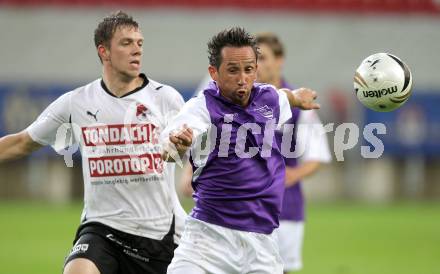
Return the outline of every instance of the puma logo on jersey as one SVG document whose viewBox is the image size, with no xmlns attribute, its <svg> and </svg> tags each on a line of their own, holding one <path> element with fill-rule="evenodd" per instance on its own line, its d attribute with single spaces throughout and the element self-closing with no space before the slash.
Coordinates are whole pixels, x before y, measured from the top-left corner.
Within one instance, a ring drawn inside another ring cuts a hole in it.
<svg viewBox="0 0 440 274">
<path fill-rule="evenodd" d="M 91 116 L 95 119 L 96 123 L 98 121 L 97 116 L 97 115 L 99 111 L 98 109 L 94 115 L 93 113 L 89 111 L 85 112 L 87 113 L 87 115 Z"/>
</svg>

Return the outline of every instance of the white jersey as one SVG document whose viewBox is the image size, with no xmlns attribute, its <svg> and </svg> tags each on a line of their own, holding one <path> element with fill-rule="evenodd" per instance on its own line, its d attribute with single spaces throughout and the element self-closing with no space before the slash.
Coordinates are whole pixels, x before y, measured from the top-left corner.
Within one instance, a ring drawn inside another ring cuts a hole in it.
<svg viewBox="0 0 440 274">
<path fill-rule="evenodd" d="M 132 234 L 159 240 L 167 234 L 172 222 L 172 216 L 176 211 L 176 223 L 181 225 L 184 213 L 178 200 L 174 186 L 174 164 L 164 163 L 161 158 L 162 149 L 158 138 L 170 119 L 180 110 L 184 103 L 180 94 L 173 88 L 148 79 L 142 74 L 144 85 L 118 99 L 110 93 L 101 79 L 96 80 L 88 85 L 78 88 L 65 94 L 52 103 L 27 130 L 33 140 L 43 145 L 51 145 L 56 147 L 66 139 L 66 128 L 73 131 L 73 141 L 81 148 L 84 183 L 84 206 L 81 223 L 99 222 L 121 231 Z"/>
</svg>

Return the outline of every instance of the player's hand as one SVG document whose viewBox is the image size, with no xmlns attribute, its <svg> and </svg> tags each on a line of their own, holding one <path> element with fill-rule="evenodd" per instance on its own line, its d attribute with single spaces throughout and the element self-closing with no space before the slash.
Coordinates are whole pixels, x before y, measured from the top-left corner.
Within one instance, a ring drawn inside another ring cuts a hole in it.
<svg viewBox="0 0 440 274">
<path fill-rule="evenodd" d="M 289 100 L 293 106 L 298 107 L 304 110 L 319 109 L 320 105 L 315 101 L 317 97 L 317 93 L 313 90 L 308 88 L 301 88 L 291 91 L 292 96 Z"/>
<path fill-rule="evenodd" d="M 175 133 L 171 133 L 169 138 L 171 143 L 175 145 L 177 152 L 182 156 L 188 150 L 192 143 L 193 137 L 193 132 L 191 128 L 190 128 L 185 124 L 181 130 Z"/>
<path fill-rule="evenodd" d="M 193 136 L 193 131 L 185 124 L 182 129 L 177 132 L 170 133 L 169 138 L 169 142 L 164 144 L 164 150 L 162 154 L 162 160 L 169 162 L 174 162 L 182 164 L 182 160 L 187 150 L 191 147 Z"/>
</svg>

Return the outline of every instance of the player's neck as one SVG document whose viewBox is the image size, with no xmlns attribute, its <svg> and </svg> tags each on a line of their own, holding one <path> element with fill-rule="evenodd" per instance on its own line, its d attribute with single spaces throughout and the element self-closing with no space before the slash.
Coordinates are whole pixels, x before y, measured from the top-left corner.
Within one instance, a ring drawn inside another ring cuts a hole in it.
<svg viewBox="0 0 440 274">
<path fill-rule="evenodd" d="M 275 78 L 269 83 L 279 89 L 282 88 L 282 80 L 280 76 L 279 78 Z"/>
<path fill-rule="evenodd" d="M 275 87 L 279 89 L 282 88 L 282 84 L 283 82 L 281 78 L 282 77 L 273 77 L 272 79 L 268 79 L 267 82 L 269 84 L 270 84 Z"/>
<path fill-rule="evenodd" d="M 120 75 L 116 75 L 111 73 L 106 73 L 104 69 L 103 78 L 103 80 L 106 86 L 109 91 L 110 92 L 117 97 L 121 97 L 137 88 L 142 85 L 144 80 L 140 77 L 139 76 L 134 78 L 124 77 Z"/>
</svg>

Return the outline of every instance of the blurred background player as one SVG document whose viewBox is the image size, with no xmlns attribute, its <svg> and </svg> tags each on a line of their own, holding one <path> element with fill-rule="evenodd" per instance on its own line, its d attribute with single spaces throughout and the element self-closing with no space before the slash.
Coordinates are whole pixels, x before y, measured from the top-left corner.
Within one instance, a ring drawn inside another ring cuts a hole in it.
<svg viewBox="0 0 440 274">
<path fill-rule="evenodd" d="M 174 168 L 172 164 L 163 165 L 160 157 L 161 149 L 158 145 L 158 136 L 173 113 L 177 113 L 184 102 L 180 94 L 173 88 L 149 79 L 140 71 L 144 39 L 137 22 L 121 11 L 104 18 L 95 30 L 95 43 L 98 55 L 103 66 L 102 78 L 67 93 L 57 99 L 25 131 L 0 138 L 0 162 L 24 156 L 45 145 L 58 145 L 65 136 L 58 133 L 65 126 L 73 135 L 74 143 L 80 143 L 83 162 L 84 188 L 84 209 L 73 247 L 65 262 L 64 274 L 156 273 L 165 273 L 173 255 L 176 230 L 175 223 L 181 224 L 185 214 L 179 203 L 174 187 Z"/>
<path fill-rule="evenodd" d="M 293 136 L 291 146 L 292 150 L 297 148 L 299 158 L 284 157 L 286 168 L 286 179 L 285 183 L 286 187 L 284 194 L 282 209 L 280 217 L 280 226 L 277 230 L 278 234 L 278 244 L 286 273 L 290 271 L 299 271 L 302 267 L 302 247 L 304 235 L 304 208 L 305 204 L 301 184 L 301 180 L 314 173 L 319 169 L 321 163 L 327 163 L 331 161 L 331 155 L 326 136 L 321 122 L 316 111 L 312 110 L 306 111 L 302 111 L 297 108 L 291 108 L 292 116 L 286 124 L 291 124 L 295 127 L 286 128 L 282 131 L 277 131 L 277 138 L 281 145 L 282 134 L 290 134 Z M 258 60 L 257 81 L 271 84 L 278 88 L 291 88 L 283 77 L 282 72 L 285 59 L 284 47 L 278 36 L 270 32 L 256 34 L 256 39 L 259 49 L 260 54 Z"/>
<path fill-rule="evenodd" d="M 282 264 L 273 231 L 278 225 L 285 179 L 284 164 L 280 149 L 271 133 L 291 117 L 291 107 L 300 107 L 304 109 L 314 109 L 320 106 L 314 102 L 316 92 L 303 88 L 293 91 L 287 89 L 278 91 L 271 85 L 256 83 L 258 51 L 254 37 L 241 28 L 236 27 L 216 34 L 208 43 L 209 61 L 209 72 L 213 80 L 200 95 L 187 102 L 181 111 L 162 133 L 161 138 L 166 143 L 163 158 L 172 161 L 182 158 L 191 147 L 191 161 L 194 171 L 193 182 L 195 206 L 187 220 L 181 242 L 168 269 L 168 273 L 282 273 Z M 202 146 L 213 148 L 206 156 L 201 150 Z M 197 141 L 205 138 L 208 145 L 198 145 Z M 217 128 L 216 136 L 207 133 Z"/>
</svg>

